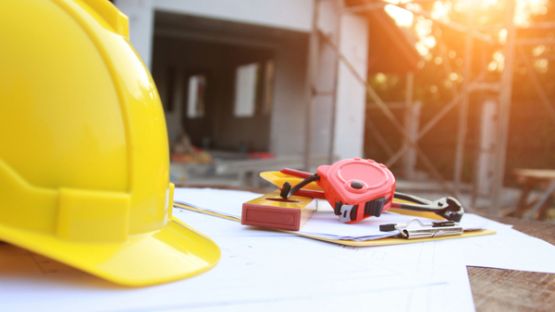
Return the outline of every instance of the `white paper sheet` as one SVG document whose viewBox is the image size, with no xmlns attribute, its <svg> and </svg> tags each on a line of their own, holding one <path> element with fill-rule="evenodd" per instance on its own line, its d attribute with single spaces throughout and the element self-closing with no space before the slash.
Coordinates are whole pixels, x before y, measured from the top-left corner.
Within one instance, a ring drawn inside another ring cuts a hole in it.
<svg viewBox="0 0 555 312">
<path fill-rule="evenodd" d="M 465 263 L 469 266 L 486 267 L 548 273 L 555 273 L 555 246 L 543 240 L 528 235 L 513 229 L 511 225 L 504 224 L 487 219 L 483 217 L 472 214 L 467 214 L 463 219 L 463 226 L 465 220 L 474 224 L 479 224 L 488 229 L 492 229 L 496 231 L 496 235 L 491 235 L 475 237 L 453 241 L 439 241 L 434 243 L 441 245 L 447 245 L 451 248 L 462 249 Z"/>
<path fill-rule="evenodd" d="M 304 239 L 282 233 L 250 230 L 233 222 L 183 210 L 174 210 L 174 215 L 214 239 L 222 249 L 222 259 L 215 269 L 194 278 L 160 286 L 136 289 L 122 288 L 30 253 L 7 245 L 0 245 L 0 311 L 162 311 L 295 311 L 299 310 L 320 311 L 354 311 L 369 310 L 392 311 L 444 311 L 448 307 L 450 311 L 473 311 L 473 303 L 464 266 L 459 255 L 446 253 L 433 244 L 416 244 L 408 246 L 392 246 L 367 249 L 351 248 Z"/>
<path fill-rule="evenodd" d="M 419 217 L 403 215 L 387 212 L 383 213 L 379 218 L 367 218 L 356 224 L 347 224 L 339 221 L 332 208 L 326 200 L 319 200 L 318 209 L 306 223 L 304 224 L 299 232 L 333 239 L 352 240 L 361 241 L 385 238 L 397 235 L 399 231 L 389 232 L 384 232 L 380 231 L 379 226 L 383 224 L 394 224 L 414 222 L 414 220 L 418 220 L 425 224 L 430 224 L 435 220 Z M 260 194 L 237 191 L 224 191 L 224 193 L 219 193 L 219 190 L 201 189 L 176 189 L 175 199 L 182 201 L 203 209 L 208 209 L 224 215 L 240 218 L 242 203 L 260 196 Z M 473 218 L 467 218 L 463 224 L 464 228 L 469 228 L 478 229 L 487 224 L 488 220 L 477 216 Z M 420 227 L 417 223 L 413 226 Z"/>
<path fill-rule="evenodd" d="M 467 266 L 487 267 L 525 271 L 551 273 L 555 273 L 555 246 L 545 241 L 525 234 L 509 227 L 500 227 L 496 229 L 496 235 L 490 235 L 461 239 L 456 242 L 452 241 L 438 241 L 433 243 L 443 246 L 447 246 L 452 249 L 456 248 L 463 252 L 464 261 Z"/>
<path fill-rule="evenodd" d="M 461 222 L 464 228 L 473 227 L 480 227 L 495 230 L 497 234 L 461 239 L 447 240 L 435 242 L 451 250 L 460 250 L 464 257 L 464 263 L 469 266 L 487 267 L 529 271 L 555 273 L 555 246 L 542 240 L 527 235 L 513 229 L 511 225 L 504 224 L 473 214 L 466 213 Z M 241 203 L 260 196 L 260 194 L 237 191 L 227 191 L 207 189 L 176 189 L 176 198 L 186 201 L 190 201 L 199 206 L 221 211 L 225 211 L 240 217 Z M 352 226 L 340 223 L 335 219 L 339 227 L 347 227 Z"/>
</svg>

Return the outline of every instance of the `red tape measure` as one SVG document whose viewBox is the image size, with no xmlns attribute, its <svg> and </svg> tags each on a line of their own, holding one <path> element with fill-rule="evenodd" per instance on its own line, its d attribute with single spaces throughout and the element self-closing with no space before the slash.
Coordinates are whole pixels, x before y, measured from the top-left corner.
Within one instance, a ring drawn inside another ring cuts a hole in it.
<svg viewBox="0 0 555 312">
<path fill-rule="evenodd" d="M 331 165 L 325 165 L 317 167 L 317 174 L 320 178 L 319 183 L 325 192 L 325 197 L 332 206 L 336 215 L 338 215 L 341 221 L 349 223 L 356 223 L 368 217 L 373 216 L 379 217 L 383 211 L 385 211 L 391 207 L 395 191 L 396 181 L 391 171 L 384 165 L 372 160 L 358 158 L 341 160 Z"/>
<path fill-rule="evenodd" d="M 317 168 L 317 173 L 313 174 L 292 169 L 282 169 L 281 173 L 305 179 L 293 187 L 287 182 L 282 185 L 280 195 L 285 199 L 294 194 L 316 198 L 325 198 L 334 209 L 334 212 L 343 223 L 356 223 L 371 216 L 378 217 L 393 206 L 400 208 L 419 211 L 431 211 L 449 220 L 459 222 L 465 212 L 459 201 L 452 197 L 446 197 L 433 201 L 406 194 L 395 192 L 396 182 L 394 175 L 385 165 L 369 159 L 354 158 L 339 161 L 331 165 L 322 165 Z M 302 189 L 308 184 L 316 181 L 324 192 Z M 394 197 L 412 202 L 411 203 L 393 204 Z"/>
</svg>

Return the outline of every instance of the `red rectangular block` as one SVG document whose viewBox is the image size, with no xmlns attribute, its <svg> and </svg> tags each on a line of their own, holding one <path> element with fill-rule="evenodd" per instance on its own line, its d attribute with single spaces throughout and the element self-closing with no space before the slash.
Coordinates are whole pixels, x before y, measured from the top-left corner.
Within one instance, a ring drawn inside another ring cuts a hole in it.
<svg viewBox="0 0 555 312">
<path fill-rule="evenodd" d="M 241 224 L 273 229 L 284 230 L 298 231 L 303 223 L 306 222 L 317 208 L 317 201 L 312 198 L 300 196 L 291 196 L 287 199 L 282 199 L 279 194 L 279 190 L 257 198 L 243 204 L 242 211 Z"/>
</svg>

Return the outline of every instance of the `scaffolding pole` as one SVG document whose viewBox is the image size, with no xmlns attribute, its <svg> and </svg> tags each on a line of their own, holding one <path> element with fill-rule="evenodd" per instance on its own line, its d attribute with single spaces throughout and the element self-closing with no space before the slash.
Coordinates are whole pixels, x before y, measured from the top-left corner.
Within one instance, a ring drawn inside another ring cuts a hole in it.
<svg viewBox="0 0 555 312">
<path fill-rule="evenodd" d="M 418 134 L 416 138 L 417 142 L 419 140 L 430 131 L 431 131 L 436 124 L 452 109 L 458 105 L 463 98 L 463 94 L 459 94 L 452 98 L 450 102 L 442 107 L 442 109 L 438 112 L 420 129 Z M 391 166 L 397 162 L 403 155 L 407 150 L 408 146 L 403 146 L 394 154 L 390 157 L 386 163 L 387 166 Z M 480 81 L 485 76 L 485 72 L 482 72 L 475 80 L 470 83 L 472 85 Z"/>
<path fill-rule="evenodd" d="M 411 130 L 415 130 L 418 131 L 418 128 L 414 129 L 409 129 L 410 125 L 414 125 L 415 122 L 414 113 L 415 110 L 413 101 L 414 87 L 414 72 L 406 73 L 405 94 L 405 102 L 404 123 L 407 131 L 414 136 L 410 138 L 415 142 L 419 141 L 415 138 L 417 137 L 418 133 L 412 133 Z M 410 143 L 406 141 L 402 144 L 412 153 L 405 153 L 405 158 L 403 164 L 403 173 L 406 179 L 413 179 L 415 176 L 415 174 L 417 159 L 416 151 L 410 147 Z M 392 156 L 390 152 L 388 156 Z"/>
<path fill-rule="evenodd" d="M 491 206 L 499 210 L 501 202 L 505 172 L 506 156 L 508 137 L 508 131 L 512 94 L 514 55 L 514 49 L 516 38 L 516 28 L 514 23 L 515 7 L 515 0 L 507 0 L 507 10 L 505 13 L 505 19 L 507 27 L 507 37 L 504 49 L 504 67 L 501 78 L 501 85 L 499 97 L 498 124 L 498 142 L 496 150 L 495 165 L 491 202 Z"/>
<path fill-rule="evenodd" d="M 340 65 L 339 57 L 336 53 L 335 57 L 333 84 L 333 90 L 331 107 L 330 134 L 330 139 L 328 151 L 328 161 L 331 165 L 335 160 L 335 145 L 336 117 L 338 94 L 339 69 Z M 338 18 L 337 19 L 337 24 L 335 28 L 335 40 L 338 47 L 340 46 L 341 34 L 341 29 L 343 6 L 343 0 L 336 0 Z"/>
<path fill-rule="evenodd" d="M 466 138 L 469 100 L 469 93 L 476 91 L 489 91 L 498 93 L 498 120 L 497 124 L 498 142 L 494 150 L 495 162 L 492 191 L 490 197 L 490 207 L 500 208 L 505 172 L 512 90 L 516 46 L 537 45 L 555 45 L 555 39 L 549 38 L 534 38 L 520 39 L 516 38 L 517 27 L 514 23 L 516 0 L 508 0 L 505 9 L 505 18 L 504 25 L 507 30 L 507 38 L 503 47 L 504 63 L 504 68 L 499 83 L 489 83 L 481 81 L 486 75 L 485 68 L 471 81 L 473 42 L 477 40 L 492 44 L 497 43 L 492 36 L 481 32 L 472 25 L 468 26 L 457 23 L 435 19 L 430 13 L 408 6 L 404 3 L 397 4 L 378 1 L 345 8 L 345 12 L 360 13 L 371 10 L 382 9 L 387 5 L 393 5 L 409 11 L 416 15 L 422 16 L 446 27 L 466 34 L 464 62 L 464 82 L 461 94 L 457 95 L 434 116 L 419 132 L 415 140 L 407 139 L 407 133 L 397 127 L 396 119 L 375 92 L 372 87 L 358 77 L 359 81 L 366 85 L 367 95 L 373 100 L 408 143 L 390 157 L 387 163 L 388 167 L 396 162 L 410 147 L 416 148 L 418 154 L 422 156 L 423 163 L 446 190 L 450 190 L 441 176 L 423 152 L 418 146 L 417 141 L 454 107 L 459 106 L 459 125 L 457 133 L 457 141 L 454 173 L 455 193 L 461 189 L 462 177 L 464 170 L 464 143 Z M 539 85 L 539 81 L 535 73 L 529 73 L 540 99 L 550 115 L 554 119 L 554 110 L 546 93 Z M 555 23 L 550 22 L 532 24 L 525 28 L 538 29 L 555 29 Z M 350 64 L 340 53 L 336 47 L 334 47 L 339 55 L 339 59 L 350 69 Z M 520 50 L 529 70 L 532 70 L 528 60 Z M 324 36 L 323 41 L 334 46 L 334 43 Z M 377 129 L 373 129 L 376 136 L 381 137 Z M 388 154 L 392 154 L 389 147 Z"/>
<path fill-rule="evenodd" d="M 555 109 L 552 104 L 548 94 L 542 87 L 540 79 L 534 69 L 530 61 L 523 52 L 522 47 L 517 48 L 518 53 L 518 57 L 524 61 L 526 66 L 527 70 L 526 72 L 531 81 L 535 91 L 539 99 L 541 104 L 543 105 L 553 122 L 555 122 Z"/>
<path fill-rule="evenodd" d="M 470 84 L 472 72 L 472 68 L 473 38 L 468 32 L 465 37 L 464 67 L 463 78 L 463 88 L 462 86 L 463 98 L 459 105 L 459 113 L 455 155 L 454 178 L 454 184 L 455 190 L 458 194 L 461 188 L 463 167 L 464 167 L 465 146 L 468 122 L 468 111 L 470 92 Z M 471 18 L 469 17 L 470 24 L 472 24 Z"/>
<path fill-rule="evenodd" d="M 367 96 L 372 99 L 385 116 L 391 123 L 396 131 L 410 144 L 410 146 L 415 148 L 423 164 L 427 169 L 439 183 L 443 191 L 449 194 L 456 196 L 455 192 L 449 184 L 445 180 L 433 163 L 422 149 L 418 146 L 417 142 L 412 141 L 409 134 L 400 123 L 389 108 L 372 87 L 365 78 L 360 75 L 352 64 L 341 52 L 331 39 L 326 34 L 321 34 L 323 41 L 334 49 L 341 61 L 353 75 L 356 80 L 365 87 Z"/>
<path fill-rule="evenodd" d="M 315 96 L 316 93 L 314 83 L 316 81 L 319 44 L 318 25 L 319 0 L 314 0 L 313 4 L 312 27 L 309 35 L 307 57 L 307 64 L 305 88 L 306 109 L 305 112 L 305 127 L 303 165 L 305 170 L 309 171 L 311 168 L 312 128 L 312 114 Z"/>
</svg>

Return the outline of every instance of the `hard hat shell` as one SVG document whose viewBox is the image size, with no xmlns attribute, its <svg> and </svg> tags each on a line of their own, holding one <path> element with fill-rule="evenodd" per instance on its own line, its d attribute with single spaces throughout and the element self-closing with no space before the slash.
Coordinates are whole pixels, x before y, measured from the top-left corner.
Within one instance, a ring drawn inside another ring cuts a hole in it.
<svg viewBox="0 0 555 312">
<path fill-rule="evenodd" d="M 221 252 L 213 242 L 172 217 L 173 185 L 169 183 L 169 155 L 164 116 L 158 94 L 149 73 L 129 43 L 127 18 L 106 0 L 1 0 L 0 5 L 0 143 L 0 240 L 14 244 L 120 284 L 138 286 L 165 282 L 187 277 L 207 270 L 217 263 Z"/>
</svg>

